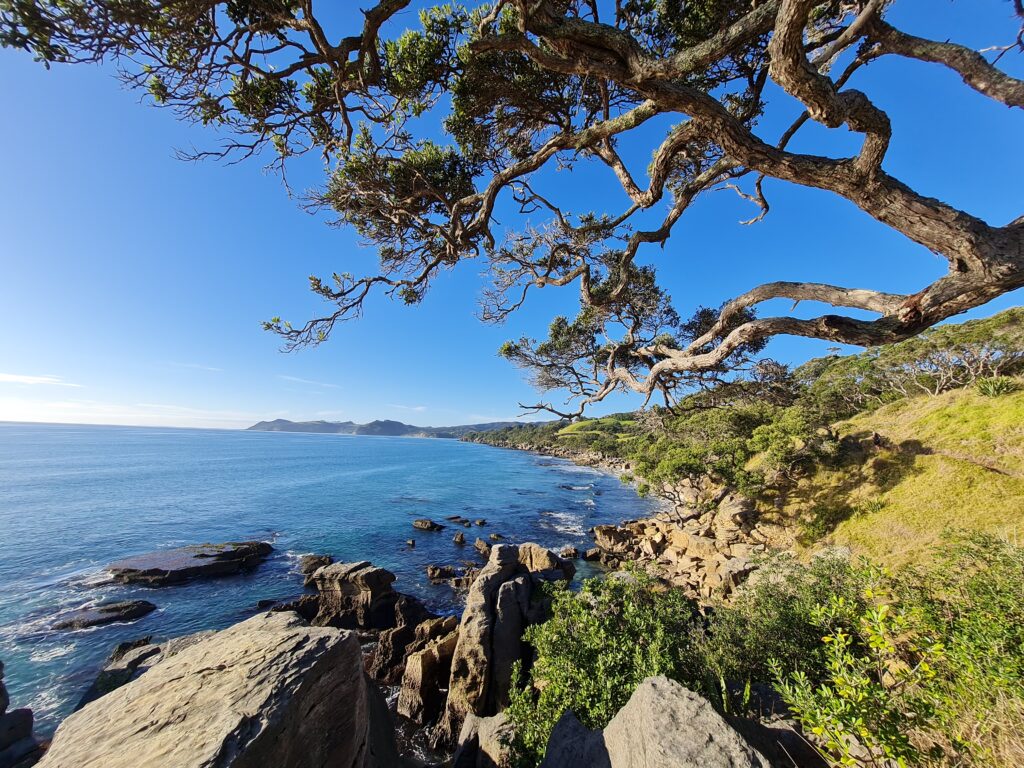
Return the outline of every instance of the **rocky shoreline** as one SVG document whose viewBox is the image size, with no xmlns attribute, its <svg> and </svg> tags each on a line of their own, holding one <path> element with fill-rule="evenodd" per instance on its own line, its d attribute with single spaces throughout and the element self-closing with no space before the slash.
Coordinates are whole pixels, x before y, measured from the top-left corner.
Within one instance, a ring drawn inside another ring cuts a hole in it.
<svg viewBox="0 0 1024 768">
<path fill-rule="evenodd" d="M 689 597 L 703 603 L 728 598 L 736 588 L 758 568 L 758 559 L 773 548 L 773 543 L 785 538 L 783 527 L 764 520 L 752 501 L 729 489 L 706 482 L 702 485 L 683 484 L 658 488 L 657 495 L 663 502 L 663 508 L 651 516 L 595 527 L 593 533 L 595 546 L 583 555 L 584 559 L 597 561 L 613 571 L 631 562 L 671 586 L 682 590 Z M 504 449 L 524 451 L 565 460 L 613 474 L 621 479 L 633 471 L 629 462 L 596 453 L 563 448 L 502 443 L 487 443 Z"/>
<path fill-rule="evenodd" d="M 539 585 L 547 581 L 572 581 L 576 569 L 571 561 L 535 544 L 494 544 L 484 565 L 472 576 L 462 616 L 436 616 L 414 597 L 393 590 L 394 574 L 369 562 L 334 562 L 328 555 L 304 557 L 302 567 L 314 592 L 217 632 L 205 632 L 156 644 L 145 638 L 118 647 L 75 712 L 62 723 L 38 763 L 43 768 L 187 768 L 214 765 L 235 768 L 341 766 L 367 768 L 450 766 L 460 768 L 510 768 L 510 725 L 503 713 L 509 702 L 513 664 L 531 665 L 531 650 L 522 640 L 524 629 L 547 618 L 550 607 Z M 609 768 L 768 766 L 769 762 L 700 697 L 663 678 L 649 678 L 603 732 L 588 732 L 567 712 L 552 735 L 545 767 L 598 766 Z M 35 741 L 22 744 L 20 756 L 1 765 L 29 766 L 40 756 Z"/>
<path fill-rule="evenodd" d="M 594 546 L 582 553 L 571 547 L 558 554 L 533 544 L 508 545 L 497 532 L 475 540 L 474 553 L 487 560 L 483 566 L 427 565 L 428 581 L 448 584 L 467 595 L 462 616 L 436 616 L 419 599 L 394 590 L 395 574 L 367 562 L 335 562 L 330 555 L 306 555 L 299 565 L 307 593 L 293 600 L 260 605 L 268 611 L 220 632 L 203 632 L 154 644 L 148 636 L 117 647 L 71 716 L 62 723 L 39 765 L 58 767 L 139 765 L 120 761 L 124 755 L 148 755 L 146 765 L 311 765 L 508 767 L 510 724 L 504 720 L 515 662 L 530 666 L 531 652 L 521 639 L 527 626 L 545 620 L 548 606 L 537 586 L 544 581 L 572 581 L 577 556 L 614 570 L 632 562 L 702 603 L 725 598 L 756 568 L 756 558 L 768 549 L 770 537 L 749 501 L 719 488 L 663 488 L 664 507 L 651 516 L 592 528 Z M 255 568 L 273 549 L 263 541 L 194 546 L 130 558 L 107 566 L 113 580 L 156 588 Z M 591 733 L 570 719 L 556 727 L 545 765 L 647 766 L 630 758 L 629 729 Z M 656 692 L 689 718 L 718 718 L 706 701 L 666 680 L 648 680 L 620 715 L 629 723 Z M 722 721 L 720 745 L 729 745 L 723 762 L 694 757 L 692 744 L 665 746 L 691 761 L 671 765 L 769 765 Z M 55 626 L 74 628 L 95 622 L 131 620 L 155 608 L 148 600 L 91 607 L 62 618 Z M 630 472 L 629 463 L 571 450 L 534 450 L 538 453 L 621 476 Z M 258 721 L 218 717 L 193 723 L 193 710 L 211 710 L 235 701 L 257 701 Z M 19 715 L 20 754 L 0 752 L 0 768 L 31 766 L 41 753 Z M 448 528 L 443 523 L 417 518 L 413 528 L 432 536 Z M 249 683 L 221 680 L 212 671 L 243 670 Z M 453 515 L 445 520 L 459 529 L 487 525 Z M 345 722 L 344 736 L 326 734 L 324 722 Z M 452 543 L 458 548 L 469 542 L 458 529 Z M 646 739 L 671 741 L 673 734 L 647 734 Z M 570 762 L 575 753 L 590 755 L 585 763 Z M 276 678 L 264 673 L 267 665 L 278 670 Z"/>
</svg>

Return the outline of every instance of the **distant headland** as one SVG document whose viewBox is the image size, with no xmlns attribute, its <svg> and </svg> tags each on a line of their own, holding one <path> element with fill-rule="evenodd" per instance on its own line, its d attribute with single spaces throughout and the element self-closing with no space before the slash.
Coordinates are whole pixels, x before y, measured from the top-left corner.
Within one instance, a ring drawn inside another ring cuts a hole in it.
<svg viewBox="0 0 1024 768">
<path fill-rule="evenodd" d="M 391 420 L 377 420 L 364 424 L 347 421 L 343 422 L 313 421 L 295 422 L 283 419 L 276 419 L 271 421 L 261 421 L 246 429 L 252 431 L 293 432 L 308 433 L 415 437 L 459 439 L 469 433 L 492 431 L 522 426 L 522 422 L 495 422 L 443 427 L 422 427 Z"/>
</svg>

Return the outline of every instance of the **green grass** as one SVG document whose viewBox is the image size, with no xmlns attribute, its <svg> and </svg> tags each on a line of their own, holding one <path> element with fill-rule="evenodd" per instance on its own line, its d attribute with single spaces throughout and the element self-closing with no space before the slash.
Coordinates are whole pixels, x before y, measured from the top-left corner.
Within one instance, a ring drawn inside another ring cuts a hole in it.
<svg viewBox="0 0 1024 768">
<path fill-rule="evenodd" d="M 889 566 L 922 561 L 945 529 L 956 528 L 990 532 L 1017 542 L 1024 540 L 1024 391 L 987 398 L 970 387 L 934 397 L 924 396 L 893 403 L 872 413 L 862 414 L 837 426 L 841 436 L 859 441 L 863 449 L 852 448 L 837 468 L 821 469 L 800 481 L 784 502 L 784 517 L 803 520 L 805 531 L 823 534 L 827 542 L 842 545 Z M 876 433 L 884 439 L 881 447 L 874 447 L 872 437 Z"/>
</svg>

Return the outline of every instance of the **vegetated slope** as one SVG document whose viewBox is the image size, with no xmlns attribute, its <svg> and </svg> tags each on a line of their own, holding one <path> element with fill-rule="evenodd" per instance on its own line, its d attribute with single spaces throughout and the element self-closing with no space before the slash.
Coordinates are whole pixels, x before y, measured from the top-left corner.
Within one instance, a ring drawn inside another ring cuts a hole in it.
<svg viewBox="0 0 1024 768">
<path fill-rule="evenodd" d="M 855 449 L 846 451 L 834 467 L 820 467 L 798 481 L 784 497 L 784 517 L 802 522 L 805 527 L 804 541 L 813 539 L 815 533 L 827 534 L 827 539 L 887 565 L 921 560 L 936 543 L 944 530 L 960 528 L 991 532 L 1019 543 L 1024 537 L 1024 391 L 986 398 L 971 386 L 933 396 L 926 395 L 894 402 L 873 412 L 861 414 L 836 426 L 836 430 L 847 445 L 857 440 Z"/>
<path fill-rule="evenodd" d="M 1024 519 L 1024 377 L 1024 308 L 1015 308 L 984 319 L 934 328 L 917 338 L 852 355 L 817 358 L 793 370 L 772 361 L 762 361 L 750 373 L 729 372 L 682 399 L 674 409 L 654 408 L 647 411 L 472 434 L 467 439 L 564 455 L 618 460 L 643 492 L 658 493 L 677 502 L 682 517 L 696 516 L 727 488 L 755 499 L 765 521 L 782 524 L 770 542 L 777 547 L 816 547 L 822 539 L 845 544 L 888 565 L 918 560 L 947 528 L 967 528 L 1015 537 Z"/>
</svg>

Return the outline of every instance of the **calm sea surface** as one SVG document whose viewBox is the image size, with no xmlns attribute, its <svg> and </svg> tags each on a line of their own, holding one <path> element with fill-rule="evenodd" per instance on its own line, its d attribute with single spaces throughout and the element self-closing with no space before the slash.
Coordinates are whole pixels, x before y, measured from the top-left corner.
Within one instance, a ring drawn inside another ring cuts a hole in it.
<svg viewBox="0 0 1024 768">
<path fill-rule="evenodd" d="M 556 459 L 448 440 L 169 429 L 0 424 L 0 655 L 13 705 L 34 708 L 38 732 L 46 736 L 72 709 L 115 644 L 147 635 L 159 639 L 232 624 L 256 612 L 259 599 L 292 597 L 302 592 L 297 556 L 312 552 L 332 554 L 337 560 L 370 560 L 397 573 L 396 589 L 417 595 L 440 612 L 458 609 L 450 587 L 429 585 L 423 570 L 427 563 L 458 564 L 473 557 L 471 542 L 476 536 L 498 531 L 513 542 L 534 541 L 550 547 L 586 544 L 589 527 L 649 513 L 653 506 L 612 477 Z M 186 544 L 252 539 L 272 541 L 276 554 L 250 574 L 157 589 L 96 584 L 103 580 L 102 566 L 124 556 Z M 75 631 L 50 630 L 55 614 L 101 601 L 144 597 L 160 608 L 135 622 Z M 413 531 L 412 519 L 453 515 L 488 519 L 488 527 L 464 530 L 471 545 L 459 549 L 451 542 L 456 526 L 439 533 Z M 414 551 L 404 548 L 408 538 L 417 540 Z"/>
</svg>

